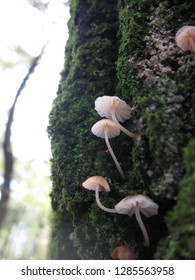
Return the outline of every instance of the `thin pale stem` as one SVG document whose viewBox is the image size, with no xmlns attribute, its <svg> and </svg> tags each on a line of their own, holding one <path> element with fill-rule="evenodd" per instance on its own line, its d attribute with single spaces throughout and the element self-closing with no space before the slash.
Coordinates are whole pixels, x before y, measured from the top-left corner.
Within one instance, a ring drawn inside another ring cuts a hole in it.
<svg viewBox="0 0 195 280">
<path fill-rule="evenodd" d="M 140 227 L 144 237 L 145 242 L 144 243 L 145 246 L 149 246 L 149 239 L 146 228 L 145 227 L 143 223 L 141 218 L 140 213 L 138 202 L 137 201 L 135 208 L 135 215 L 138 223 Z"/>
<path fill-rule="evenodd" d="M 114 162 L 115 162 L 117 168 L 122 178 L 125 179 L 125 176 L 123 171 L 113 151 L 110 144 L 108 137 L 107 130 L 105 130 L 105 141 L 109 151 L 112 157 Z"/>
<path fill-rule="evenodd" d="M 128 130 L 120 124 L 116 118 L 115 113 L 114 114 L 113 110 L 111 114 L 113 122 L 118 126 L 121 130 L 122 131 L 130 137 L 133 138 L 137 138 L 137 136 Z"/>
<path fill-rule="evenodd" d="M 111 209 L 106 207 L 103 205 L 102 204 L 100 201 L 99 196 L 99 188 L 100 187 L 96 188 L 95 193 L 96 202 L 101 209 L 107 212 L 112 213 L 116 213 L 116 210 L 115 209 Z"/>
</svg>

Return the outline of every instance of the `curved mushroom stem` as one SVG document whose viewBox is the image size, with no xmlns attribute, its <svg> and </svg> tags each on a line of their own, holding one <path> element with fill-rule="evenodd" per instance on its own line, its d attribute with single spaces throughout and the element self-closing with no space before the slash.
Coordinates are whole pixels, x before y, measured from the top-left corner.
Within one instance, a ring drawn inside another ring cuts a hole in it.
<svg viewBox="0 0 195 280">
<path fill-rule="evenodd" d="M 105 141 L 109 151 L 113 159 L 120 174 L 123 179 L 125 179 L 125 176 L 123 171 L 113 151 L 110 144 L 108 137 L 107 131 L 105 128 Z"/>
<path fill-rule="evenodd" d="M 144 246 L 149 246 L 149 238 L 145 227 L 143 223 L 141 218 L 140 213 L 138 202 L 137 201 L 135 208 L 135 215 L 138 223 L 142 231 L 144 237 L 145 243 L 144 241 Z"/>
<path fill-rule="evenodd" d="M 193 51 L 195 54 L 195 42 L 193 38 L 190 38 L 190 44 Z"/>
<path fill-rule="evenodd" d="M 102 204 L 99 199 L 99 187 L 97 187 L 95 191 L 95 195 L 96 201 L 99 207 L 103 210 L 110 213 L 116 213 L 116 210 L 115 209 L 111 209 L 104 206 Z"/>
<path fill-rule="evenodd" d="M 130 137 L 133 138 L 137 138 L 137 136 L 128 130 L 120 124 L 116 118 L 114 111 L 112 111 L 111 114 L 113 122 L 118 126 L 121 130 L 122 131 Z"/>
</svg>

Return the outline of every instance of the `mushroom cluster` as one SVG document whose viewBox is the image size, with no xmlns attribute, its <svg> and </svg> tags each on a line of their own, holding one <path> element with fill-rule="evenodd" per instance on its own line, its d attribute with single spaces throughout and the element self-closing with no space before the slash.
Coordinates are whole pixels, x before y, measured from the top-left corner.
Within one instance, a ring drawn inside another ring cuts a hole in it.
<svg viewBox="0 0 195 280">
<path fill-rule="evenodd" d="M 110 213 L 116 213 L 120 214 L 129 215 L 130 217 L 134 214 L 142 232 L 144 237 L 144 246 L 149 246 L 149 239 L 147 231 L 145 227 L 141 218 L 140 212 L 147 217 L 150 217 L 158 214 L 158 210 L 159 206 L 150 198 L 147 196 L 138 194 L 134 195 L 130 195 L 121 200 L 113 209 L 105 207 L 100 201 L 99 196 L 99 192 L 102 191 L 110 192 L 110 188 L 108 183 L 104 177 L 100 176 L 92 176 L 82 183 L 82 186 L 87 189 L 96 191 L 95 192 L 95 197 L 97 205 L 103 210 Z"/>
<path fill-rule="evenodd" d="M 122 131 L 130 137 L 134 139 L 138 138 L 135 134 L 131 132 L 121 125 L 120 122 L 124 122 L 126 120 L 130 119 L 131 115 L 132 109 L 127 103 L 116 96 L 100 96 L 102 97 L 98 97 L 95 101 L 95 109 L 101 117 L 105 117 L 108 119 L 103 119 L 94 124 L 91 129 L 92 133 L 97 136 L 105 139 L 106 144 L 114 162 L 122 178 L 125 179 L 125 176 L 123 171 L 113 151 L 109 142 L 109 139 L 114 137 L 119 136 L 120 132 Z"/>
<path fill-rule="evenodd" d="M 91 129 L 92 133 L 98 137 L 104 138 L 108 149 L 117 168 L 122 178 L 125 179 L 124 173 L 110 145 L 109 139 L 120 135 L 121 131 L 133 139 L 139 140 L 138 136 L 131 132 L 121 125 L 124 121 L 130 119 L 131 115 L 132 109 L 127 103 L 116 96 L 100 96 L 95 101 L 95 109 L 101 117 L 106 117 L 94 124 Z M 127 215 L 131 217 L 134 213 L 144 238 L 144 246 L 149 246 L 149 237 L 145 226 L 141 218 L 141 214 L 147 217 L 150 217 L 158 214 L 159 206 L 149 197 L 141 194 L 129 195 L 124 198 L 111 209 L 105 206 L 100 202 L 99 193 L 101 191 L 111 192 L 107 180 L 101 176 L 94 176 L 87 179 L 82 185 L 84 188 L 95 191 L 95 197 L 97 205 L 106 212 Z M 190 51 L 195 52 L 195 26 L 184 26 L 177 31 L 175 38 L 176 44 L 184 51 Z M 124 260 L 131 259 L 135 259 L 134 252 L 125 246 L 118 246 L 112 251 L 111 256 L 114 259 L 119 259 Z"/>
<path fill-rule="evenodd" d="M 116 96 L 103 96 L 99 97 L 95 100 L 95 109 L 101 117 L 107 117 L 100 120 L 93 125 L 91 129 L 92 133 L 98 137 L 104 138 L 108 149 L 115 164 L 122 178 L 125 179 L 124 173 L 114 153 L 110 144 L 109 139 L 120 135 L 121 130 L 130 137 L 134 139 L 138 139 L 138 137 L 134 134 L 121 125 L 120 122 L 130 119 L 131 115 L 132 109 L 127 103 Z M 142 221 L 141 217 L 140 212 L 147 217 L 158 214 L 158 205 L 155 203 L 148 197 L 140 194 L 128 196 L 120 201 L 114 208 L 109 208 L 103 205 L 100 200 L 99 193 L 101 191 L 110 192 L 110 188 L 108 183 L 104 177 L 95 175 L 89 178 L 81 184 L 86 189 L 95 191 L 95 199 L 98 206 L 104 211 L 110 213 L 126 214 L 130 216 L 134 214 L 136 218 L 144 237 L 145 242 L 144 243 L 145 246 L 149 246 L 149 238 L 145 227 Z M 124 246 L 119 246 L 113 251 L 111 256 L 115 259 L 133 259 L 134 255 Z"/>
</svg>

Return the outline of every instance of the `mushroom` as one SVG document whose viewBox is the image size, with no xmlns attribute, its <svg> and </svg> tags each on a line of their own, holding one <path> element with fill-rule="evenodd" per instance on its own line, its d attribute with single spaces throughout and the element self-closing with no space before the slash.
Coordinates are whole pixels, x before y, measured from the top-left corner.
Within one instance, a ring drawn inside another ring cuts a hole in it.
<svg viewBox="0 0 195 280">
<path fill-rule="evenodd" d="M 103 191 L 110 192 L 110 188 L 105 178 L 101 176 L 93 176 L 89 178 L 84 182 L 82 184 L 83 187 L 90 190 L 94 190 L 95 191 L 95 195 L 96 201 L 99 207 L 103 210 L 110 213 L 116 213 L 116 211 L 115 209 L 111 209 L 104 206 L 102 204 L 99 199 L 99 191 Z"/>
<path fill-rule="evenodd" d="M 136 135 L 132 133 L 122 126 L 119 122 L 123 122 L 128 119 L 130 119 L 132 109 L 131 108 L 127 103 L 116 96 L 101 96 L 103 97 L 98 97 L 95 101 L 95 109 L 98 113 L 99 115 L 103 117 L 107 117 L 108 119 L 112 119 L 117 126 L 126 134 L 130 137 L 134 138 L 137 136 Z"/>
<path fill-rule="evenodd" d="M 184 26 L 178 30 L 175 37 L 175 40 L 177 44 L 183 51 L 187 51 L 189 50 L 195 52 L 195 26 Z"/>
<path fill-rule="evenodd" d="M 76 233 L 75 232 L 71 232 L 69 236 L 69 239 L 72 241 L 76 240 Z"/>
<path fill-rule="evenodd" d="M 108 149 L 113 159 L 120 174 L 123 179 L 125 178 L 124 173 L 110 145 L 109 138 L 113 138 L 119 135 L 120 134 L 120 130 L 115 124 L 112 120 L 104 119 L 103 119 L 95 123 L 91 129 L 92 133 L 97 136 L 103 138 L 105 138 L 105 141 Z"/>
<path fill-rule="evenodd" d="M 114 249 L 111 254 L 111 257 L 116 260 L 118 259 L 119 260 L 135 260 L 135 255 L 133 251 L 129 248 L 123 245 L 124 246 L 119 246 L 115 248 Z"/>
<path fill-rule="evenodd" d="M 154 204 L 153 200 L 146 196 L 138 194 L 134 195 L 130 195 L 121 200 L 115 207 L 116 212 L 119 214 L 125 214 L 131 216 L 135 214 L 138 223 L 140 227 L 144 237 L 145 242 L 144 243 L 145 246 L 149 246 L 149 238 L 145 227 L 143 223 L 141 218 L 140 211 L 147 217 L 158 214 L 158 210 L 159 206 L 155 203 Z"/>
</svg>

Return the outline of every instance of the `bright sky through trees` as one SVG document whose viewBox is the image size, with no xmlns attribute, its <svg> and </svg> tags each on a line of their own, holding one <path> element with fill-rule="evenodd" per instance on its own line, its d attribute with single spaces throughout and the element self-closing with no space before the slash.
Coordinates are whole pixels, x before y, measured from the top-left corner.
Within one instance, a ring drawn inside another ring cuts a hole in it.
<svg viewBox="0 0 195 280">
<path fill-rule="evenodd" d="M 45 50 L 39 64 L 31 75 L 17 102 L 14 117 L 14 121 L 12 127 L 12 142 L 13 154 L 16 159 L 14 166 L 14 176 L 11 186 L 11 201 L 9 204 L 9 214 L 5 223 L 4 229 L 0 231 L 0 259 L 5 258 L 9 259 L 32 258 L 45 258 L 47 253 L 46 247 L 48 243 L 50 199 L 49 200 L 50 184 L 49 180 L 50 170 L 49 160 L 51 156 L 50 144 L 46 130 L 48 125 L 48 116 L 57 91 L 60 75 L 64 62 L 64 49 L 68 34 L 67 29 L 67 23 L 69 16 L 69 7 L 65 5 L 63 0 L 41 0 L 42 3 L 49 3 L 47 9 L 43 12 L 29 4 L 29 2 L 40 2 L 31 0 L 0 0 L 0 135 L 1 145 L 3 138 L 9 110 L 12 105 L 18 89 L 28 72 L 29 66 L 33 58 L 37 56 L 41 53 L 42 48 L 46 45 Z M 0 183 L 3 183 L 3 159 L 2 146 L 0 152 Z"/>
<path fill-rule="evenodd" d="M 0 97 L 1 101 L 0 106 L 0 126 L 3 131 L 7 118 L 7 113 L 12 104 L 16 92 L 28 70 L 28 65 L 24 60 L 22 64 L 20 58 L 14 49 L 19 46 L 27 53 L 32 56 L 38 56 L 44 45 L 48 43 L 39 65 L 35 70 L 35 74 L 32 74 L 26 86 L 18 100 L 15 112 L 15 116 L 12 131 L 12 138 L 14 154 L 16 157 L 28 159 L 47 159 L 50 155 L 49 141 L 47 137 L 46 130 L 48 122 L 48 115 L 52 105 L 51 105 L 56 93 L 60 76 L 59 75 L 63 65 L 64 57 L 64 47 L 67 36 L 67 31 L 68 7 L 64 5 L 62 0 L 51 0 L 49 5 L 47 11 L 43 13 L 34 8 L 25 0 L 10 0 L 6 1 L 0 1 L 0 35 L 1 33 L 0 56 L 1 60 L 8 64 L 17 64 L 13 67 L 9 68 L 0 69 Z"/>
</svg>

